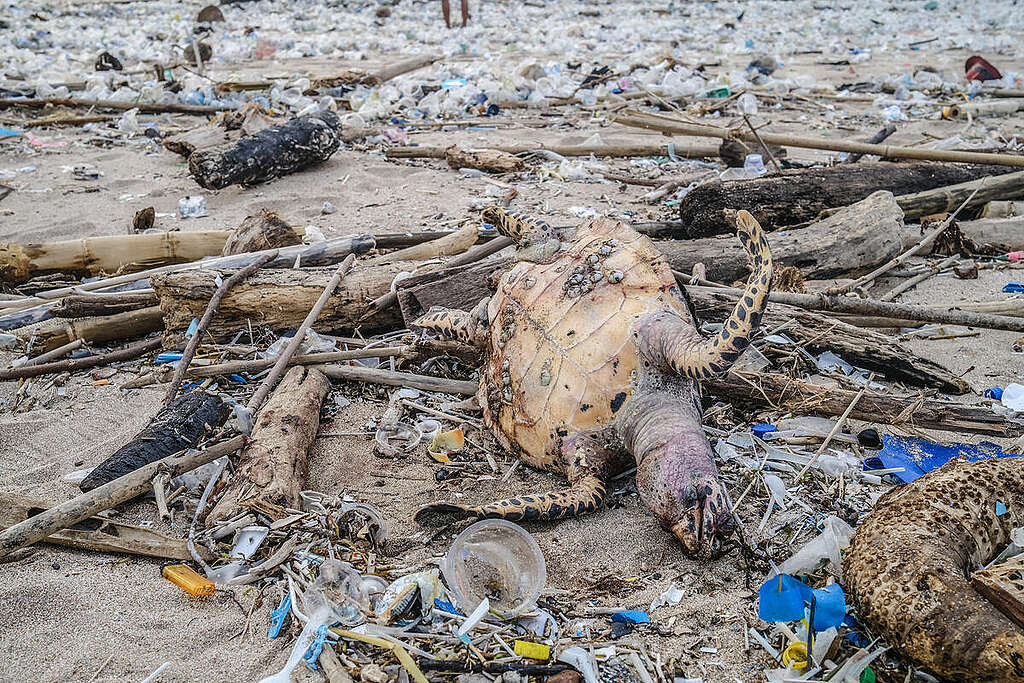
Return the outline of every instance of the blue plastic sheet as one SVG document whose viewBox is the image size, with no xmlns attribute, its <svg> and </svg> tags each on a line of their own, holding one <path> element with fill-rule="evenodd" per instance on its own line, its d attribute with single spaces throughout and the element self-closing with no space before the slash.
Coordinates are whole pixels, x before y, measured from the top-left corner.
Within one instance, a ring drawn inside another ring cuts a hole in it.
<svg viewBox="0 0 1024 683">
<path fill-rule="evenodd" d="M 950 445 L 942 445 L 923 439 L 903 437 L 883 433 L 883 447 L 877 456 L 882 468 L 892 468 L 903 467 L 904 471 L 893 475 L 905 483 L 909 483 L 926 473 L 943 465 L 953 458 L 961 457 L 971 462 L 1002 457 L 1015 457 L 1021 454 L 1005 453 L 1001 446 L 988 442 L 973 444 L 958 443 Z M 870 466 L 875 459 L 868 459 L 865 463 L 865 468 L 878 469 Z"/>
<path fill-rule="evenodd" d="M 758 614 L 762 620 L 770 622 L 784 622 L 797 621 L 804 618 L 806 608 L 814 601 L 813 629 L 819 632 L 841 625 L 846 615 L 846 607 L 845 596 L 841 587 L 835 583 L 820 589 L 813 589 L 791 575 L 781 574 L 767 580 L 760 588 Z"/>
<path fill-rule="evenodd" d="M 611 618 L 612 622 L 616 622 L 634 624 L 650 623 L 651 621 L 647 612 L 640 610 L 625 610 L 613 614 Z"/>
</svg>

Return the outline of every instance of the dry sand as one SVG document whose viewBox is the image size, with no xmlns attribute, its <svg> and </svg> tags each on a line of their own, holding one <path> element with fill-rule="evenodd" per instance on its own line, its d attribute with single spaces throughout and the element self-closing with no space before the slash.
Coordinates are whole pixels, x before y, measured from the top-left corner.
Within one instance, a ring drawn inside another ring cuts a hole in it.
<svg viewBox="0 0 1024 683">
<path fill-rule="evenodd" d="M 37 241 L 125 233 L 135 212 L 148 205 L 157 208 L 157 226 L 193 230 L 230 228 L 259 208 L 272 208 L 294 223 L 316 225 L 329 235 L 439 228 L 466 215 L 472 198 L 484 196 L 490 185 L 480 178 L 463 178 L 438 161 L 387 162 L 380 153 L 345 149 L 321 166 L 259 187 L 206 191 L 210 217 L 192 220 L 171 219 L 179 197 L 199 192 L 178 156 L 146 144 L 100 148 L 87 143 L 91 136 L 76 129 L 43 129 L 36 134 L 68 145 L 31 155 L 13 154 L 0 142 L 0 168 L 38 167 L 12 181 L 19 191 L 0 202 L 0 241 Z M 286 660 L 292 639 L 267 640 L 265 629 L 278 596 L 270 590 L 252 612 L 249 636 L 239 636 L 258 590 L 238 587 L 207 600 L 193 599 L 159 576 L 161 561 L 39 546 L 0 564 L 0 681 L 139 681 L 166 660 L 172 663 L 160 681 L 248 681 L 276 671 Z M 685 673 L 711 682 L 764 680 L 760 670 L 770 662 L 759 649 L 745 651 L 741 624 L 756 622 L 756 605 L 735 554 L 705 565 L 688 559 L 631 495 L 619 505 L 584 518 L 530 526 L 546 555 L 550 588 L 573 591 L 606 577 L 641 577 L 624 590 L 602 598 L 601 604 L 641 608 L 676 581 L 688 591 L 680 606 L 660 609 L 652 616 L 663 634 L 642 637 L 664 660 L 678 658 Z M 155 410 L 162 391 L 154 388 L 124 392 L 115 387 L 132 375 L 121 371 L 108 386 L 93 387 L 87 374 L 72 377 L 63 396 L 42 377 L 32 390 L 46 401 L 27 413 L 0 412 L 0 489 L 64 500 L 76 493 L 61 477 L 100 460 L 141 427 Z M 435 483 L 432 464 L 421 451 L 396 460 L 375 457 L 368 437 L 322 436 L 311 453 L 309 488 L 348 494 L 378 506 L 393 526 L 386 550 L 408 565 L 426 561 L 448 549 L 444 537 L 424 547 L 409 516 L 419 504 L 453 493 L 451 486 Z M 574 222 L 567 208 L 586 205 L 602 211 L 634 211 L 634 221 L 661 218 L 664 212 L 639 200 L 646 187 L 552 181 L 517 183 L 520 196 L 515 206 L 562 225 Z M 1010 351 L 1016 334 L 984 331 L 978 337 L 912 342 L 911 348 L 963 375 L 978 390 L 1021 379 L 1021 356 Z M 579 143 L 598 132 L 606 142 L 650 141 L 662 138 L 609 125 L 604 116 L 558 123 L 558 127 L 414 134 L 417 143 L 498 140 Z M 817 66 L 812 56 L 794 57 L 787 68 L 850 83 L 874 73 L 897 73 L 921 63 L 958 69 L 967 52 L 895 51 L 856 68 Z M 994 300 L 1013 272 L 984 270 L 976 282 L 938 277 L 901 298 L 909 302 Z M 558 479 L 520 467 L 505 485 L 487 480 L 461 489 L 472 503 L 558 485 Z M 382 415 L 384 402 L 361 399 L 358 387 L 340 386 L 335 389 L 357 400 L 339 418 L 323 423 L 322 434 L 351 430 Z M 804 131 L 823 115 L 817 106 L 773 112 L 775 130 Z M 903 126 L 893 143 L 918 142 L 922 129 L 944 138 L 963 125 L 931 120 Z M 64 168 L 84 164 L 99 168 L 105 175 L 97 181 L 74 181 Z M 132 522 L 157 518 L 151 502 L 127 506 L 121 517 Z M 155 117 L 161 128 L 194 125 L 196 117 Z M 629 160 L 607 162 L 620 173 L 644 174 Z M 866 119 L 862 127 L 836 133 L 868 136 L 880 126 Z M 16 383 L 0 383 L 0 406 L 12 397 Z M 755 527 L 760 511 L 746 507 L 743 517 Z M 824 159 L 823 152 L 795 152 L 797 159 Z M 339 207 L 335 214 L 320 215 L 324 200 Z M 504 116 L 538 122 L 534 111 Z M 179 535 L 185 528 L 180 520 L 172 527 L 156 527 Z M 320 680 L 300 666 L 297 680 Z M 1021 60 L 1006 60 L 1006 68 L 1021 68 Z M 719 648 L 717 654 L 697 652 L 704 646 Z M 302 71 L 300 64 L 286 64 L 280 69 Z M 882 281 L 874 291 L 884 291 L 893 283 Z"/>
</svg>

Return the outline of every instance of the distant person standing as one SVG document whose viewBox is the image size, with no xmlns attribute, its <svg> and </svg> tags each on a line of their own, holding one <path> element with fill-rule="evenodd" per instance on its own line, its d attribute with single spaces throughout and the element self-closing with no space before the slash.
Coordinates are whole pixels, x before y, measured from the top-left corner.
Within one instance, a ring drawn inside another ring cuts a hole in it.
<svg viewBox="0 0 1024 683">
<path fill-rule="evenodd" d="M 447 28 L 451 28 L 450 4 L 449 0 L 442 0 L 442 9 L 444 18 Z M 469 13 L 468 0 L 461 0 L 462 27 L 466 27 L 470 15 Z"/>
</svg>

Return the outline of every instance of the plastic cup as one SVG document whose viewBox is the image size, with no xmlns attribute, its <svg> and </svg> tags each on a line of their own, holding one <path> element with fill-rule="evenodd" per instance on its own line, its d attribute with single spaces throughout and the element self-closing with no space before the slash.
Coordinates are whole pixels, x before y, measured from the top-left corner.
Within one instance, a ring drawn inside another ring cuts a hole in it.
<svg viewBox="0 0 1024 683">
<path fill-rule="evenodd" d="M 509 619 L 532 610 L 546 582 L 546 570 L 543 554 L 535 539 L 519 525 L 502 520 L 483 520 L 473 524 L 456 537 L 444 561 L 442 571 L 458 605 L 466 612 L 472 611 L 487 597 L 493 609 Z"/>
</svg>

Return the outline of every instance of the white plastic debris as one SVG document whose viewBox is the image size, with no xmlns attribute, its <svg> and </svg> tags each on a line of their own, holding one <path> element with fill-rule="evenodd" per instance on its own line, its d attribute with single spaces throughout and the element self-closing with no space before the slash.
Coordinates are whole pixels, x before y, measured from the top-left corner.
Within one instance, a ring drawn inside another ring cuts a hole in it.
<svg viewBox="0 0 1024 683">
<path fill-rule="evenodd" d="M 849 547 L 851 537 L 853 533 L 852 527 L 841 519 L 835 516 L 829 516 L 825 522 L 824 529 L 821 534 L 807 543 L 795 554 L 779 566 L 780 573 L 795 575 L 813 571 L 826 559 L 831 565 L 831 569 L 837 576 L 841 576 L 841 551 Z"/>
<path fill-rule="evenodd" d="M 598 676 L 597 663 L 593 655 L 580 646 L 576 645 L 565 650 L 558 656 L 557 661 L 568 664 L 577 670 L 583 677 L 585 683 L 598 683 Z"/>
<path fill-rule="evenodd" d="M 326 241 L 326 238 L 322 231 L 315 225 L 307 225 L 305 228 L 302 240 L 304 244 L 311 244 Z"/>
<path fill-rule="evenodd" d="M 649 610 L 653 611 L 659 607 L 666 606 L 673 606 L 680 603 L 685 594 L 684 589 L 673 583 L 669 588 L 654 599 L 651 603 Z"/>
<path fill-rule="evenodd" d="M 178 207 L 178 213 L 181 218 L 197 218 L 207 216 L 207 206 L 206 197 L 199 195 L 187 196 L 179 200 Z"/>
<path fill-rule="evenodd" d="M 1024 411 L 1024 385 L 1015 383 L 1011 383 L 1004 388 L 1001 398 L 1002 405 L 1015 411 Z"/>
</svg>

